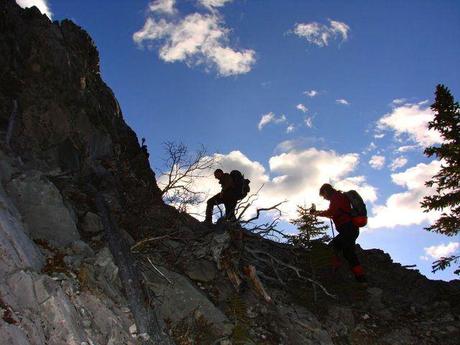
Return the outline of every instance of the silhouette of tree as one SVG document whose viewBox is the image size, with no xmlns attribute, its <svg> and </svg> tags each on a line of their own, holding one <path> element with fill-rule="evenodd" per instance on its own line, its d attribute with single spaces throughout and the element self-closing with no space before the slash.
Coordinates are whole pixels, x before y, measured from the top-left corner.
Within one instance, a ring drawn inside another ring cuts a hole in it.
<svg viewBox="0 0 460 345">
<path fill-rule="evenodd" d="M 437 130 L 441 135 L 444 141 L 438 146 L 431 146 L 426 148 L 424 152 L 428 157 L 434 156 L 440 160 L 442 164 L 439 173 L 434 176 L 431 180 L 426 182 L 426 186 L 431 187 L 436 186 L 436 195 L 425 197 L 421 203 L 426 212 L 433 210 L 442 210 L 443 212 L 439 218 L 435 223 L 425 229 L 429 231 L 437 232 L 449 236 L 454 236 L 460 232 L 460 108 L 458 102 L 455 102 L 453 97 L 448 88 L 440 84 L 436 87 L 435 97 L 435 102 L 430 106 L 434 113 L 434 119 L 429 123 L 428 128 Z M 433 272 L 448 267 L 453 262 L 458 262 L 460 256 L 453 256 L 434 261 Z M 460 269 L 456 269 L 455 273 L 460 275 Z"/>
<path fill-rule="evenodd" d="M 179 211 L 186 212 L 189 205 L 199 205 L 205 198 L 204 193 L 195 190 L 194 184 L 198 178 L 204 177 L 208 174 L 214 163 L 214 158 L 208 155 L 204 147 L 202 147 L 194 153 L 190 153 L 186 145 L 182 143 L 169 142 L 165 142 L 164 145 L 166 156 L 163 163 L 165 168 L 158 179 L 158 184 L 164 201 L 169 204 L 175 206 Z"/>
</svg>

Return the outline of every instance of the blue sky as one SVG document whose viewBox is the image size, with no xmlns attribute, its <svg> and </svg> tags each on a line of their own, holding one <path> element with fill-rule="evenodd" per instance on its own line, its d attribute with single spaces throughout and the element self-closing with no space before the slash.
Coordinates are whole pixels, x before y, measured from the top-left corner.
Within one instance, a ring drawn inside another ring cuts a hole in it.
<svg viewBox="0 0 460 345">
<path fill-rule="evenodd" d="M 89 32 L 100 52 L 102 76 L 119 100 L 126 120 L 139 136 L 146 138 L 153 168 L 161 165 L 161 144 L 166 141 L 181 141 L 193 149 L 203 144 L 225 169 L 240 168 L 250 179 L 254 189 L 264 184 L 257 206 L 288 199 L 284 209 L 286 220 L 293 216 L 296 204 L 316 202 L 320 206 L 327 206 L 316 195 L 322 182 L 330 182 L 342 189 L 355 188 L 365 197 L 370 215 L 369 225 L 357 240 L 365 248 L 382 248 L 401 264 L 416 264 L 422 273 L 433 279 L 455 279 L 451 269 L 435 275 L 430 274 L 431 263 L 435 257 L 460 252 L 459 236 L 450 238 L 427 232 L 422 229 L 436 218 L 436 214 L 423 213 L 418 204 L 421 198 L 432 192 L 422 184 L 439 169 L 439 163 L 423 156 L 423 147 L 439 143 L 438 135 L 426 131 L 426 124 L 432 116 L 430 108 L 436 84 L 443 83 L 449 87 L 456 98 L 460 98 L 458 58 L 460 54 L 460 3 L 456 1 L 338 1 L 162 0 L 70 1 L 18 0 L 23 6 L 35 3 L 54 20 L 69 18 Z M 211 187 L 210 193 L 216 190 L 215 181 L 208 179 L 197 184 L 197 188 Z M 281 227 L 292 232 L 292 227 L 282 221 Z"/>
</svg>

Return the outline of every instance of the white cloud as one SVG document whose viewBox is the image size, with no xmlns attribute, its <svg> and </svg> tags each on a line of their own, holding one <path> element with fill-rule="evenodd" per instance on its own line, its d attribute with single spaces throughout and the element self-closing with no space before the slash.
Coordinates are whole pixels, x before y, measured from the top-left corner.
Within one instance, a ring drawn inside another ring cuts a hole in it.
<svg viewBox="0 0 460 345">
<path fill-rule="evenodd" d="M 251 160 L 238 150 L 225 155 L 221 154 L 214 154 L 216 163 L 207 176 L 196 180 L 194 188 L 210 196 L 218 192 L 220 187 L 212 175 L 212 170 L 218 167 L 228 172 L 234 169 L 240 170 L 251 182 L 251 192 L 255 192 L 263 185 L 258 197 L 248 214 L 254 214 L 256 207 L 267 207 L 287 199 L 287 201 L 281 208 L 283 212 L 283 219 L 292 219 L 296 214 L 296 205 L 310 205 L 313 201 L 321 208 L 326 208 L 328 203 L 318 196 L 318 190 L 323 183 L 329 182 L 344 190 L 351 189 L 357 189 L 366 201 L 372 201 L 376 200 L 376 189 L 368 184 L 363 176 L 351 176 L 359 161 L 359 156 L 353 153 L 341 155 L 333 151 L 318 150 L 313 148 L 294 150 L 272 156 L 268 163 L 269 169 L 265 168 L 261 163 Z M 193 211 L 204 215 L 205 202 Z"/>
<path fill-rule="evenodd" d="M 363 154 L 366 154 L 377 149 L 377 145 L 373 142 L 372 142 L 364 149 Z"/>
<path fill-rule="evenodd" d="M 434 115 L 429 106 L 426 106 L 426 102 L 421 102 L 416 104 L 406 104 L 394 108 L 391 112 L 386 114 L 378 120 L 377 127 L 377 131 L 391 130 L 395 132 L 396 138 L 401 140 L 403 135 L 407 135 L 410 140 L 424 147 L 443 142 L 439 132 L 432 130 L 428 130 L 428 122 L 432 120 Z"/>
<path fill-rule="evenodd" d="M 331 20 L 329 20 L 329 26 L 317 23 L 318 22 L 296 24 L 293 30 L 294 34 L 302 38 L 306 38 L 309 43 L 314 44 L 320 47 L 328 46 L 330 39 L 342 38 L 340 39 L 345 42 L 348 38 L 348 34 L 350 30 L 349 26 L 342 22 Z"/>
<path fill-rule="evenodd" d="M 405 166 L 406 165 L 408 161 L 405 157 L 401 156 L 396 158 L 395 158 L 389 166 L 392 171 L 394 171 L 400 168 Z"/>
<path fill-rule="evenodd" d="M 415 150 L 415 149 L 420 148 L 416 145 L 404 145 L 406 146 L 402 146 L 397 149 L 397 152 L 403 153 Z"/>
<path fill-rule="evenodd" d="M 373 155 L 369 161 L 370 166 L 375 169 L 380 170 L 384 166 L 385 162 L 385 157 L 380 155 Z"/>
<path fill-rule="evenodd" d="M 305 91 L 304 94 L 308 96 L 309 97 L 314 97 L 318 95 L 320 93 L 317 91 L 312 89 L 312 90 Z"/>
<path fill-rule="evenodd" d="M 429 180 L 439 171 L 441 164 L 439 161 L 435 160 L 428 164 L 421 163 L 402 172 L 393 174 L 391 176 L 393 183 L 406 189 L 404 192 L 396 193 L 390 196 L 386 201 L 385 205 L 374 205 L 368 226 L 372 229 L 379 228 L 393 228 L 397 226 L 405 226 L 417 224 L 421 224 L 424 222 L 434 222 L 439 216 L 440 212 L 423 212 L 420 203 L 425 196 L 433 195 L 435 192 L 435 188 L 425 186 L 425 181 Z"/>
<path fill-rule="evenodd" d="M 286 133 L 290 133 L 294 131 L 295 129 L 295 125 L 291 124 L 290 123 L 286 129 Z"/>
<path fill-rule="evenodd" d="M 310 137 L 301 137 L 297 138 L 288 140 L 282 142 L 277 145 L 274 151 L 278 153 L 284 153 L 295 150 L 299 150 L 306 147 L 312 146 L 319 143 L 323 143 L 324 139 L 322 138 Z"/>
<path fill-rule="evenodd" d="M 155 12 L 169 14 L 171 15 L 176 13 L 176 9 L 174 8 L 175 4 L 175 0 L 155 0 L 157 1 L 152 1 L 149 5 L 149 9 L 151 12 Z"/>
<path fill-rule="evenodd" d="M 404 98 L 398 98 L 400 99 L 395 99 L 392 101 L 392 105 L 398 105 L 402 104 L 406 102 L 406 99 Z"/>
<path fill-rule="evenodd" d="M 48 18 L 52 19 L 53 14 L 50 9 L 47 0 L 16 0 L 16 3 L 23 8 L 26 8 L 36 6 L 40 11 L 42 13 L 48 16 Z"/>
<path fill-rule="evenodd" d="M 335 101 L 339 104 L 346 105 L 350 105 L 349 101 L 348 101 L 345 99 L 338 99 Z"/>
<path fill-rule="evenodd" d="M 282 115 L 277 117 L 273 112 L 269 112 L 269 113 L 262 115 L 260 120 L 258 124 L 258 129 L 261 130 L 268 124 L 272 122 L 278 124 L 286 121 L 286 119 L 285 115 Z"/>
<path fill-rule="evenodd" d="M 384 133 L 376 133 L 374 136 L 374 138 L 379 139 L 383 138 L 385 135 Z"/>
<path fill-rule="evenodd" d="M 460 248 L 460 243 L 458 242 L 449 242 L 446 246 L 444 243 L 436 246 L 432 246 L 424 248 L 425 253 L 430 256 L 434 259 L 439 259 L 451 256 L 452 255 Z"/>
<path fill-rule="evenodd" d="M 228 76 L 248 73 L 256 61 L 255 51 L 248 49 L 236 50 L 228 46 L 229 34 L 232 30 L 225 28 L 219 12 L 215 11 L 209 14 L 193 13 L 181 18 L 162 18 L 158 19 L 152 16 L 147 19 L 142 29 L 133 34 L 133 40 L 141 46 L 145 44 L 151 49 L 154 42 L 160 44 L 159 53 L 160 59 L 166 62 L 184 62 L 189 66 L 203 65 L 207 71 L 215 69 L 220 76 Z M 165 0 L 154 4 L 163 5 Z"/>
<path fill-rule="evenodd" d="M 313 127 L 313 119 L 312 117 L 308 117 L 308 116 L 304 118 L 304 122 L 306 127 L 311 128 Z"/>
<path fill-rule="evenodd" d="M 308 107 L 307 109 L 306 106 L 300 103 L 300 104 L 297 105 L 296 108 L 297 109 L 303 112 L 304 113 L 306 113 L 308 111 Z"/>
<path fill-rule="evenodd" d="M 198 0 L 199 3 L 205 7 L 211 10 L 215 8 L 222 7 L 226 5 L 226 3 L 228 3 L 232 1 L 233 0 Z"/>
</svg>

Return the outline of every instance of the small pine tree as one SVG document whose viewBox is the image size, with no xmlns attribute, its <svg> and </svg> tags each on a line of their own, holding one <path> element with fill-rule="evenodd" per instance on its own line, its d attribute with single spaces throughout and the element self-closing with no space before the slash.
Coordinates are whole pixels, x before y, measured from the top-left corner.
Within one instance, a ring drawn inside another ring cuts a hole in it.
<svg viewBox="0 0 460 345">
<path fill-rule="evenodd" d="M 317 220 L 317 216 L 311 213 L 312 208 L 301 207 L 303 206 L 297 206 L 297 211 L 298 217 L 290 221 L 290 223 L 297 226 L 299 233 L 290 237 L 290 243 L 296 246 L 299 246 L 310 249 L 311 247 L 311 239 L 319 237 L 325 235 L 328 228 L 329 227 L 323 223 L 325 222 Z"/>
<path fill-rule="evenodd" d="M 308 208 L 300 206 L 297 206 L 297 210 L 298 218 L 291 220 L 291 224 L 296 225 L 299 232 L 298 234 L 290 236 L 289 242 L 294 245 L 305 248 L 309 250 L 313 250 L 313 246 L 312 239 L 322 236 L 323 241 L 327 241 L 326 231 L 328 227 L 322 221 L 318 221 L 317 216 L 311 213 L 313 206 L 312 204 L 312 208 Z M 316 272 L 315 266 L 312 259 L 314 253 L 310 252 L 308 256 L 308 263 L 310 267 L 312 279 L 315 280 Z M 317 289 L 315 284 L 312 284 L 313 290 L 313 298 L 316 303 L 317 300 Z"/>
<path fill-rule="evenodd" d="M 437 130 L 441 135 L 443 139 L 443 143 L 438 146 L 431 146 L 426 148 L 424 152 L 428 157 L 434 156 L 443 162 L 439 173 L 433 176 L 432 180 L 426 182 L 426 186 L 431 187 L 436 186 L 436 195 L 425 197 L 421 203 L 426 212 L 433 210 L 442 210 L 443 212 L 439 218 L 435 223 L 425 229 L 429 231 L 437 232 L 449 236 L 454 236 L 460 232 L 460 110 L 459 103 L 455 101 L 448 88 L 441 84 L 436 87 L 436 94 L 435 102 L 430 106 L 434 113 L 434 119 L 428 124 L 428 128 Z M 435 262 L 433 268 L 433 272 L 448 267 L 452 261 L 458 261 L 459 256 L 452 256 Z M 460 274 L 460 269 L 454 273 Z"/>
</svg>

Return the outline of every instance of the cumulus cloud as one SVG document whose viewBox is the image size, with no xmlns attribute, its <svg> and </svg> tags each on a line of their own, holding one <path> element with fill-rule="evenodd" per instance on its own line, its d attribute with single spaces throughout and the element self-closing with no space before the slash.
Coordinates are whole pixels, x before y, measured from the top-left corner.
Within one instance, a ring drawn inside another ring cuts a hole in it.
<svg viewBox="0 0 460 345">
<path fill-rule="evenodd" d="M 420 203 L 425 196 L 433 195 L 435 192 L 435 188 L 425 186 L 425 181 L 430 180 L 432 176 L 438 173 L 441 165 L 440 161 L 435 160 L 428 164 L 421 163 L 400 173 L 391 174 L 392 182 L 401 187 L 405 188 L 405 191 L 391 195 L 386 201 L 385 205 L 374 205 L 368 226 L 372 229 L 379 228 L 393 228 L 397 226 L 405 226 L 417 224 L 421 224 L 424 222 L 433 222 L 438 218 L 440 213 L 435 211 L 427 212 L 423 212 Z"/>
<path fill-rule="evenodd" d="M 405 157 L 401 156 L 396 158 L 395 158 L 389 166 L 392 171 L 394 171 L 400 168 L 405 166 L 406 165 L 408 161 Z"/>
<path fill-rule="evenodd" d="M 311 137 L 299 137 L 297 138 L 283 141 L 277 145 L 274 151 L 278 153 L 283 153 L 295 150 L 300 150 L 310 146 L 312 146 L 319 143 L 324 143 L 324 139 L 323 138 Z"/>
<path fill-rule="evenodd" d="M 458 242 L 450 242 L 446 245 L 444 244 L 436 245 L 424 248 L 425 253 L 431 257 L 432 258 L 437 260 L 443 258 L 448 257 L 454 254 L 460 247 L 460 243 Z"/>
<path fill-rule="evenodd" d="M 255 192 L 262 187 L 252 209 L 248 211 L 248 215 L 254 214 L 256 207 L 265 207 L 273 205 L 286 199 L 286 203 L 282 205 L 283 219 L 292 219 L 296 214 L 296 205 L 310 205 L 313 201 L 321 208 L 326 208 L 328 203 L 317 195 L 319 188 L 324 182 L 329 182 L 342 189 L 357 189 L 366 201 L 372 201 L 376 200 L 376 189 L 368 184 L 363 176 L 356 176 L 352 175 L 359 161 L 359 155 L 350 153 L 341 155 L 333 151 L 318 150 L 314 148 L 300 149 L 293 149 L 292 141 L 290 151 L 275 155 L 270 158 L 267 169 L 259 162 L 250 159 L 240 151 L 234 151 L 227 154 L 214 154 L 216 164 L 205 177 L 196 180 L 196 189 L 211 196 L 219 191 L 220 187 L 212 175 L 212 170 L 217 167 L 227 171 L 238 169 L 251 181 L 251 190 Z M 204 214 L 205 204 L 201 204 L 195 211 L 200 214 Z"/>
<path fill-rule="evenodd" d="M 270 123 L 273 123 L 278 124 L 286 121 L 286 119 L 285 115 L 277 116 L 272 112 L 269 112 L 269 113 L 262 115 L 260 120 L 258 124 L 258 129 L 261 130 L 267 125 Z"/>
<path fill-rule="evenodd" d="M 297 105 L 296 108 L 297 109 L 303 112 L 304 113 L 306 113 L 308 110 L 308 108 L 304 105 L 300 103 L 300 104 Z"/>
<path fill-rule="evenodd" d="M 299 37 L 304 38 L 310 43 L 316 45 L 320 47 L 328 46 L 330 39 L 341 39 L 342 42 L 347 40 L 350 29 L 348 25 L 342 22 L 331 20 L 329 20 L 329 25 L 326 25 L 315 22 L 309 23 L 304 23 L 296 24 L 292 32 Z"/>
<path fill-rule="evenodd" d="M 170 14 L 171 15 L 176 13 L 175 4 L 175 0 L 158 0 L 150 3 L 148 9 L 152 12 L 157 12 L 161 13 Z"/>
<path fill-rule="evenodd" d="M 345 99 L 338 99 L 337 98 L 336 103 L 344 105 L 350 105 L 350 102 Z"/>
<path fill-rule="evenodd" d="M 385 163 L 385 157 L 380 155 L 373 155 L 369 161 L 369 165 L 373 168 L 378 170 L 382 169 Z"/>
<path fill-rule="evenodd" d="M 433 119 L 434 115 L 430 107 L 426 105 L 426 102 L 419 102 L 421 103 L 413 104 L 407 103 L 403 105 L 393 108 L 391 112 L 386 114 L 377 121 L 377 130 L 379 131 L 390 130 L 394 132 L 397 139 L 402 140 L 404 135 L 411 141 L 423 147 L 429 146 L 438 143 L 443 142 L 439 132 L 434 130 L 428 130 L 428 122 Z"/>
<path fill-rule="evenodd" d="M 53 14 L 50 9 L 47 0 L 16 0 L 16 3 L 23 8 L 26 8 L 36 6 L 40 11 L 42 13 L 48 16 L 48 18 L 52 19 Z"/>
<path fill-rule="evenodd" d="M 309 97 L 314 97 L 318 95 L 319 93 L 319 92 L 313 89 L 311 90 L 306 91 L 303 93 Z"/>
<path fill-rule="evenodd" d="M 174 1 L 158 0 L 150 4 L 151 15 L 147 18 L 143 28 L 133 34 L 133 40 L 141 46 L 146 45 L 151 48 L 157 43 L 159 47 L 159 58 L 166 62 L 184 62 L 189 66 L 203 65 L 207 71 L 214 70 L 221 76 L 228 76 L 249 73 L 256 60 L 254 50 L 247 49 L 237 50 L 228 45 L 230 29 L 226 28 L 221 17 L 216 10 L 209 13 L 200 13 L 196 12 L 183 17 L 161 17 L 162 13 L 170 14 L 175 12 Z M 207 1 L 209 7 L 213 2 L 216 6 L 223 1 Z"/>
</svg>

